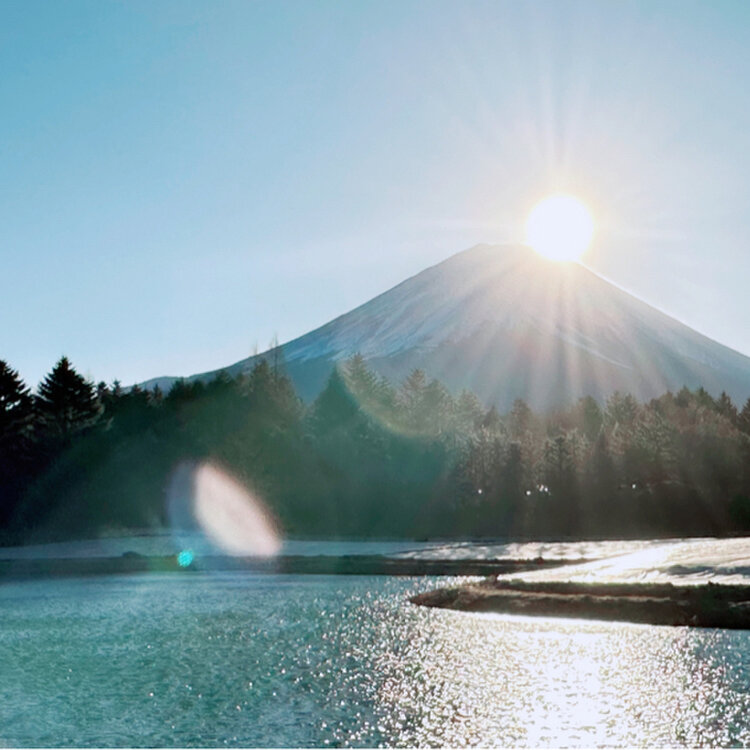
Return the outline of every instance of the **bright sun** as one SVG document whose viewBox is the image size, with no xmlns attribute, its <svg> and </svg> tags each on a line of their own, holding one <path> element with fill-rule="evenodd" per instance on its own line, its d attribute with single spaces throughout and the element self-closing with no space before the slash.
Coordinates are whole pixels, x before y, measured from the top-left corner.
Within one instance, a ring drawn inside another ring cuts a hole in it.
<svg viewBox="0 0 750 750">
<path fill-rule="evenodd" d="M 591 214 L 586 206 L 576 198 L 569 195 L 559 194 L 548 197 L 536 205 L 530 213 L 526 222 L 526 243 L 541 255 L 556 261 L 573 261 L 579 259 L 591 242 L 594 232 L 594 224 Z"/>
</svg>

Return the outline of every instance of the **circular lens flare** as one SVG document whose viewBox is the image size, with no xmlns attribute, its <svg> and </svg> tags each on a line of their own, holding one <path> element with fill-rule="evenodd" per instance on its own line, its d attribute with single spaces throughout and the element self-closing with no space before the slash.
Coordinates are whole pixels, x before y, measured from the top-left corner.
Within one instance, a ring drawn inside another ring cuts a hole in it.
<svg viewBox="0 0 750 750">
<path fill-rule="evenodd" d="M 594 233 L 594 221 L 588 208 L 578 199 L 569 195 L 560 194 L 548 197 L 535 206 L 529 215 L 526 224 L 526 243 L 544 257 L 558 261 L 574 261 L 579 259 L 591 243 Z"/>
<path fill-rule="evenodd" d="M 183 549 L 177 556 L 177 561 L 179 566 L 184 568 L 189 567 L 192 563 L 194 559 L 194 553 L 189 549 Z"/>
</svg>

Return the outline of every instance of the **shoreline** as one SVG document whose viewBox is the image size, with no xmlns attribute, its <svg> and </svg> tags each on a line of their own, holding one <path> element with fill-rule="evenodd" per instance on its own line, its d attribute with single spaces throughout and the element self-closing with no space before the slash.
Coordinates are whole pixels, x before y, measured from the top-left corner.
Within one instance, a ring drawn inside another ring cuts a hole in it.
<svg viewBox="0 0 750 750">
<path fill-rule="evenodd" d="M 0 559 L 0 583 L 39 579 L 158 573 L 187 574 L 234 571 L 272 575 L 355 575 L 416 577 L 425 576 L 490 576 L 480 581 L 428 591 L 410 597 L 409 601 L 415 605 L 460 611 L 633 622 L 642 624 L 739 629 L 750 629 L 750 586 L 711 583 L 686 585 L 668 583 L 614 582 L 609 583 L 511 578 L 498 576 L 566 567 L 578 561 L 552 559 L 516 560 L 475 560 L 401 558 L 382 555 L 308 556 L 299 555 L 262 558 L 203 556 L 181 565 L 176 555 L 150 556 L 127 552 L 117 557 L 30 559 Z"/>
<path fill-rule="evenodd" d="M 198 556 L 182 566 L 177 555 L 155 556 L 127 552 L 116 557 L 38 558 L 0 559 L 0 584 L 5 581 L 34 578 L 87 576 L 147 573 L 183 573 L 217 571 L 245 571 L 254 573 L 304 575 L 383 575 L 408 577 L 415 576 L 485 576 L 498 573 L 517 573 L 555 568 L 570 564 L 570 560 L 551 559 L 515 560 L 442 559 L 398 557 L 383 555 L 290 555 L 268 558 L 233 557 L 216 555 Z"/>
<path fill-rule="evenodd" d="M 618 621 L 657 625 L 739 629 L 750 629 L 750 586 L 714 584 L 676 586 L 670 583 L 606 583 L 544 582 L 513 580 L 497 580 L 493 577 L 478 583 L 424 592 L 410 598 L 411 602 L 421 606 L 450 609 L 460 611 Z"/>
</svg>

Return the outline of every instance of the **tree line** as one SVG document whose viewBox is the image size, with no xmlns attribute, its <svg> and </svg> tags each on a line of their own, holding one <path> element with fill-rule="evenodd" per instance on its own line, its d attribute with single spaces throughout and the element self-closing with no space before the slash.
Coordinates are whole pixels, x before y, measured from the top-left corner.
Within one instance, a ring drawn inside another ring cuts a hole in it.
<svg viewBox="0 0 750 750">
<path fill-rule="evenodd" d="M 485 406 L 469 391 L 455 395 L 417 369 L 397 386 L 375 374 L 358 354 L 335 368 L 317 399 L 304 405 L 279 364 L 262 360 L 251 372 L 232 378 L 223 372 L 209 382 L 179 380 L 166 392 L 88 382 L 63 356 L 33 394 L 14 369 L 0 360 L 0 539 L 8 542 L 118 530 L 162 528 L 168 524 L 164 495 L 174 468 L 183 460 L 211 460 L 225 467 L 264 499 L 286 534 L 303 536 L 575 538 L 735 534 L 750 531 L 750 398 L 740 411 L 724 392 L 716 399 L 703 389 L 682 389 L 642 404 L 629 394 L 615 393 L 601 404 L 589 396 L 563 409 L 537 414 L 520 398 L 506 415 Z"/>
</svg>

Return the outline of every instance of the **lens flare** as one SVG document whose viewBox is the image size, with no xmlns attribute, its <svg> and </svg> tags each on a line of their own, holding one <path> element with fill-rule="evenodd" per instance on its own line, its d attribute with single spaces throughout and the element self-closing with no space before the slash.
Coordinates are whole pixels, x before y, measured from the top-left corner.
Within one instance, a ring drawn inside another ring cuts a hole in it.
<svg viewBox="0 0 750 750">
<path fill-rule="evenodd" d="M 192 563 L 194 559 L 194 553 L 189 549 L 183 549 L 177 556 L 177 562 L 180 567 L 189 567 Z"/>
<path fill-rule="evenodd" d="M 280 551 L 282 542 L 278 528 L 272 516 L 261 499 L 226 471 L 211 463 L 196 463 L 185 462 L 179 466 L 173 474 L 168 493 L 168 504 L 170 519 L 175 530 L 189 531 L 197 529 L 215 546 L 227 555 L 249 557 L 273 557 Z M 178 557 L 178 564 L 185 567 L 193 562 L 194 552 L 185 548 Z"/>
</svg>

